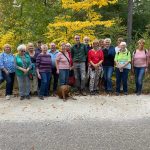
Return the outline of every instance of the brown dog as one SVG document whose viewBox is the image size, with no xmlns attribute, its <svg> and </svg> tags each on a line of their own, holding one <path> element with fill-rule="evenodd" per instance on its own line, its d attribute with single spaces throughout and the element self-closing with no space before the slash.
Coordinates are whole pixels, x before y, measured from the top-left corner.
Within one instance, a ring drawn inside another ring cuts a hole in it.
<svg viewBox="0 0 150 150">
<path fill-rule="evenodd" d="M 59 87 L 57 93 L 59 97 L 60 98 L 64 100 L 62 101 L 66 101 L 68 97 L 70 97 L 74 100 L 76 99 L 72 97 L 70 91 L 71 91 L 71 87 L 68 85 L 63 85 Z"/>
</svg>

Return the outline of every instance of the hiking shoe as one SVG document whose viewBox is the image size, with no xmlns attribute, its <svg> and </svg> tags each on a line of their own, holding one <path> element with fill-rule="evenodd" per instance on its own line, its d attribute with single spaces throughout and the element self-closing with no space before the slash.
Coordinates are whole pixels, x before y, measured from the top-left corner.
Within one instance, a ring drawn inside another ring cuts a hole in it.
<svg viewBox="0 0 150 150">
<path fill-rule="evenodd" d="M 126 92 L 124 92 L 124 95 L 128 95 L 128 93 Z"/>
<path fill-rule="evenodd" d="M 39 96 L 40 101 L 41 100 L 44 100 L 44 97 L 43 96 Z"/>
<path fill-rule="evenodd" d="M 27 94 L 26 99 L 30 99 L 30 95 L 28 95 Z"/>
<path fill-rule="evenodd" d="M 92 92 L 91 90 L 90 95 L 95 95 L 96 94 L 93 90 Z"/>
<path fill-rule="evenodd" d="M 6 100 L 10 100 L 10 95 L 7 95 L 6 98 Z"/>
<path fill-rule="evenodd" d="M 22 96 L 21 95 L 20 100 L 24 100 L 25 98 L 26 97 Z"/>
<path fill-rule="evenodd" d="M 119 96 L 120 93 L 118 92 L 116 92 L 116 96 Z"/>
<path fill-rule="evenodd" d="M 81 91 L 81 95 L 84 96 L 86 96 L 87 95 L 85 91 Z"/>
</svg>

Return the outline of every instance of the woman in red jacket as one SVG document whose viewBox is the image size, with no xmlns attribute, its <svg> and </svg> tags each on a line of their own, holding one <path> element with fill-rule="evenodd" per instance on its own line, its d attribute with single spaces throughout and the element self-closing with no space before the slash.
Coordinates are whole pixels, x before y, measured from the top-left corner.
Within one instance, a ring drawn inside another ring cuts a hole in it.
<svg viewBox="0 0 150 150">
<path fill-rule="evenodd" d="M 99 46 L 99 42 L 98 40 L 94 40 L 93 43 L 93 49 L 91 49 L 88 53 L 88 54 L 89 70 L 88 68 L 89 72 L 90 82 L 89 88 L 91 95 L 95 95 L 99 90 L 98 86 L 100 75 L 102 68 L 102 66 L 101 65 L 104 59 L 103 52 L 104 51 L 100 50 Z"/>
</svg>

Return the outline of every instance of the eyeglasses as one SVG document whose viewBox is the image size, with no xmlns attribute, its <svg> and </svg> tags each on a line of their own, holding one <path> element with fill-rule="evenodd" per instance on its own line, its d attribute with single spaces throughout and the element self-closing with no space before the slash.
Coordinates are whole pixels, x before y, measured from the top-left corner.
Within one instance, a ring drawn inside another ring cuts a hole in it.
<svg viewBox="0 0 150 150">
<path fill-rule="evenodd" d="M 27 51 L 21 50 L 21 52 L 25 52 Z"/>
</svg>

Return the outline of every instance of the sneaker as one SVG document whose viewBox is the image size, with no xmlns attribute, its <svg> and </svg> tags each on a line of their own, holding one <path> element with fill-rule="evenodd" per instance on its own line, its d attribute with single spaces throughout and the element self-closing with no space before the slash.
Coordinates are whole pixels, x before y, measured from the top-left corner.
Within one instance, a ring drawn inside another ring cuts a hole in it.
<svg viewBox="0 0 150 150">
<path fill-rule="evenodd" d="M 87 95 L 85 91 L 81 91 L 81 95 L 84 96 L 86 96 Z"/>
<path fill-rule="evenodd" d="M 21 95 L 20 100 L 24 100 L 25 98 L 26 97 L 22 96 Z"/>
<path fill-rule="evenodd" d="M 92 91 L 91 90 L 90 95 L 95 95 L 95 93 L 96 92 Z"/>
<path fill-rule="evenodd" d="M 119 96 L 120 93 L 118 92 L 116 92 L 116 96 Z"/>
<path fill-rule="evenodd" d="M 124 92 L 124 95 L 128 95 L 128 93 L 126 92 Z"/>
<path fill-rule="evenodd" d="M 136 94 L 137 96 L 141 95 L 141 92 L 137 92 Z"/>
<path fill-rule="evenodd" d="M 39 96 L 40 101 L 41 100 L 44 100 L 44 97 L 43 96 Z"/>
<path fill-rule="evenodd" d="M 30 99 L 30 95 L 28 95 L 27 94 L 26 99 Z"/>
<path fill-rule="evenodd" d="M 10 100 L 10 95 L 7 95 L 6 98 L 6 100 Z"/>
</svg>

